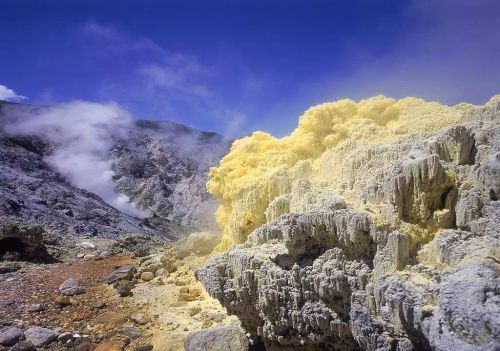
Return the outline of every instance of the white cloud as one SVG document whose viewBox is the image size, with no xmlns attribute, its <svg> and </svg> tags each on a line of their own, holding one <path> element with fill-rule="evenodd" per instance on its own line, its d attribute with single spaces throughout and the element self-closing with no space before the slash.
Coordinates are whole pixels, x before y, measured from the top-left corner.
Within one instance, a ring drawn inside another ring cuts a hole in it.
<svg viewBox="0 0 500 351">
<path fill-rule="evenodd" d="M 11 101 L 19 101 L 25 99 L 26 97 L 17 94 L 12 90 L 5 86 L 0 84 L 0 100 Z"/>
</svg>

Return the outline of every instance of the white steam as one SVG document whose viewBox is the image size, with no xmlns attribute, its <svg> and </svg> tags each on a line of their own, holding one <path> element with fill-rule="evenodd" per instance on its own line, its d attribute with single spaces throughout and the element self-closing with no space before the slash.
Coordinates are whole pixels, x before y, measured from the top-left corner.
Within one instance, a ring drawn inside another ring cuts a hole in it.
<svg viewBox="0 0 500 351">
<path fill-rule="evenodd" d="M 112 160 L 107 159 L 107 153 L 112 145 L 112 137 L 124 133 L 126 127 L 131 124 L 131 118 L 128 112 L 124 110 L 114 103 L 102 104 L 78 101 L 42 109 L 38 112 L 23 113 L 16 116 L 16 121 L 7 125 L 4 129 L 9 133 L 14 134 L 37 135 L 44 138 L 53 143 L 55 147 L 53 153 L 45 158 L 48 163 L 64 176 L 75 186 L 95 193 L 112 206 L 129 215 L 144 218 L 147 214 L 139 210 L 125 194 L 115 193 L 113 179 Z"/>
</svg>

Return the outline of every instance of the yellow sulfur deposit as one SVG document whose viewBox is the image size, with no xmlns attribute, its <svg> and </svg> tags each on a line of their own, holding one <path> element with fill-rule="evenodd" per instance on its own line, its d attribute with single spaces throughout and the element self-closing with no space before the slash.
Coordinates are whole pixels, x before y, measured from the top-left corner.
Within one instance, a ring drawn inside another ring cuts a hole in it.
<svg viewBox="0 0 500 351">
<path fill-rule="evenodd" d="M 474 105 L 462 104 L 450 107 L 416 98 L 392 99 L 381 95 L 357 102 L 345 99 L 312 107 L 301 116 L 298 127 L 288 136 L 278 139 L 265 132 L 258 132 L 234 142 L 229 153 L 221 161 L 219 166 L 211 169 L 207 186 L 210 193 L 220 200 L 221 204 L 216 213 L 216 218 L 223 231 L 223 240 L 220 249 L 225 249 L 234 244 L 243 242 L 254 229 L 284 213 L 303 211 L 330 194 L 337 194 L 354 205 L 359 204 L 359 194 L 366 179 L 370 177 L 372 170 L 362 166 L 369 160 L 376 160 L 377 155 L 373 150 L 374 145 L 380 147 L 414 135 L 421 135 L 463 122 L 469 117 L 467 113 Z M 372 204 L 383 208 L 385 204 Z"/>
</svg>

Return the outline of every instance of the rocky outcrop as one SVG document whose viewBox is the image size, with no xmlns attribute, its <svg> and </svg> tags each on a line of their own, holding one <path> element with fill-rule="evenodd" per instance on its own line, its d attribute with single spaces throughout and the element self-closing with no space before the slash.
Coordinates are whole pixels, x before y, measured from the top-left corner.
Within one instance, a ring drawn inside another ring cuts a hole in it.
<svg viewBox="0 0 500 351">
<path fill-rule="evenodd" d="M 34 226 L 30 227 L 14 221 L 9 221 L 0 225 L 0 260 L 4 259 L 23 260 L 37 262 L 52 262 L 54 259 L 47 250 L 45 243 L 46 239 L 44 236 L 46 234 L 41 227 Z"/>
<path fill-rule="evenodd" d="M 251 232 L 248 238 L 228 251 L 215 256 L 195 274 L 210 294 L 224 305 L 229 313 L 237 316 L 254 341 L 264 343 L 267 350 L 368 350 L 372 351 L 493 350 L 500 348 L 500 202 L 498 197 L 500 174 L 500 100 L 492 99 L 486 106 L 467 109 L 461 123 L 422 134 L 399 138 L 383 145 L 377 144 L 360 147 L 360 141 L 347 140 L 336 147 L 343 152 L 342 161 L 330 151 L 309 168 L 291 175 L 281 174 L 278 178 L 291 183 L 276 193 L 270 189 L 272 182 L 265 186 L 243 179 L 254 188 L 241 193 L 248 205 L 261 203 L 252 208 L 265 214 L 264 222 Z M 243 227 L 230 226 L 237 221 L 231 219 L 226 230 L 234 230 L 237 243 Z M 266 195 L 274 193 L 272 200 L 259 197 L 253 189 L 264 189 Z M 234 208 L 231 218 L 247 210 Z M 244 203 L 232 200 L 239 207 Z"/>
</svg>

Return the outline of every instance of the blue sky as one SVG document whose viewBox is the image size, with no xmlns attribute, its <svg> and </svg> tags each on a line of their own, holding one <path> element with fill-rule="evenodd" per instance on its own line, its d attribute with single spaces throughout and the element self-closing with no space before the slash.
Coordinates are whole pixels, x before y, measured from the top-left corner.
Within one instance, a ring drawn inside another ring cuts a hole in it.
<svg viewBox="0 0 500 351">
<path fill-rule="evenodd" d="M 395 97 L 413 95 L 450 104 L 461 102 L 483 103 L 492 95 L 500 92 L 500 1 L 494 0 L 343 1 L 296 0 L 160 1 L 0 0 L 0 84 L 26 97 L 26 103 L 55 103 L 77 99 L 101 102 L 115 101 L 131 112 L 135 118 L 170 119 L 201 129 L 216 131 L 232 136 L 240 135 L 257 129 L 283 135 L 295 127 L 298 116 L 310 105 L 346 97 L 357 99 L 379 94 Z"/>
</svg>

